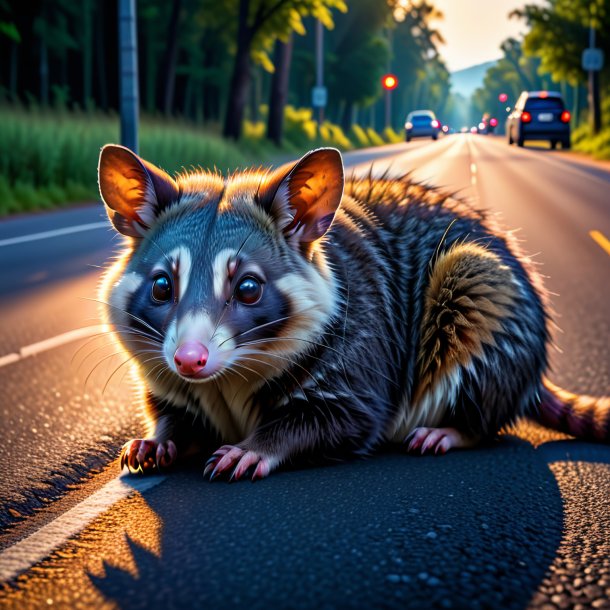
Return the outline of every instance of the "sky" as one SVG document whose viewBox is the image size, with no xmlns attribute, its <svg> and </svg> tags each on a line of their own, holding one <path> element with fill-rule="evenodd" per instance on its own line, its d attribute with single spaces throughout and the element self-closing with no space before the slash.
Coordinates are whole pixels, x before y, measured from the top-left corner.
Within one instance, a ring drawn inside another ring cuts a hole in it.
<svg viewBox="0 0 610 610">
<path fill-rule="evenodd" d="M 521 33 L 526 33 L 527 27 L 523 21 L 513 18 L 509 19 L 508 15 L 513 9 L 521 7 L 526 4 L 545 4 L 545 0 L 432 0 L 432 4 L 444 14 L 444 18 L 434 24 L 444 37 L 446 44 L 440 47 L 441 53 L 450 71 L 454 71 L 490 60 L 497 59 L 503 55 L 498 45 L 509 36 L 517 37 Z"/>
</svg>

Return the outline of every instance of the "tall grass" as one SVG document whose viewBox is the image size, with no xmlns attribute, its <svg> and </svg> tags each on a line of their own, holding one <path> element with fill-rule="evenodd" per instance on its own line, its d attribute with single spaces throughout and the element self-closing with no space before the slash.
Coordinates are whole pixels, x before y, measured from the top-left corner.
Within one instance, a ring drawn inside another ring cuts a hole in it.
<svg viewBox="0 0 610 610">
<path fill-rule="evenodd" d="M 572 145 L 575 150 L 589 154 L 598 159 L 610 160 L 610 89 L 609 87 L 608 94 L 604 96 L 602 104 L 602 127 L 600 131 L 597 135 L 592 135 L 589 124 L 583 124 L 572 131 Z"/>
<path fill-rule="evenodd" d="M 0 216 L 17 212 L 56 207 L 80 201 L 92 201 L 98 197 L 96 173 L 99 151 L 104 144 L 119 141 L 119 120 L 117 115 L 98 112 L 84 112 L 61 110 L 45 111 L 40 109 L 0 106 Z M 285 145 L 281 150 L 264 140 L 264 123 L 245 123 L 244 138 L 238 143 L 227 141 L 210 131 L 184 121 L 143 118 L 140 130 L 140 155 L 171 173 L 190 167 L 216 168 L 225 171 L 253 165 L 265 164 L 286 156 L 296 157 L 310 149 L 322 146 L 335 146 L 343 150 L 384 142 L 380 136 L 371 130 L 357 132 L 359 137 L 348 138 L 339 126 L 326 122 L 319 130 L 310 110 L 287 107 L 285 117 Z"/>
<path fill-rule="evenodd" d="M 80 200 L 90 200 L 97 197 L 96 172 L 99 150 L 106 143 L 119 141 L 118 116 L 99 113 L 59 112 L 44 112 L 36 109 L 2 108 L 0 112 L 0 214 L 56 206 Z M 144 119 L 141 125 L 140 151 L 143 156 L 170 172 L 189 166 L 215 167 L 225 170 L 246 166 L 254 162 L 259 163 L 261 156 L 267 159 L 273 154 L 269 146 L 265 147 L 261 142 L 247 139 L 239 145 L 224 140 L 218 136 L 179 121 L 163 122 Z"/>
</svg>

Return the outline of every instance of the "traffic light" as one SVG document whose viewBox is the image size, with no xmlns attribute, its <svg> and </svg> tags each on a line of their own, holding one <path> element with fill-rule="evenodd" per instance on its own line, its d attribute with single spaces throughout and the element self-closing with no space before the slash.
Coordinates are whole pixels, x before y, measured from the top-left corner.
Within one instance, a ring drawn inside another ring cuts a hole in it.
<svg viewBox="0 0 610 610">
<path fill-rule="evenodd" d="M 382 85 L 384 89 L 388 91 L 392 90 L 396 88 L 398 84 L 398 80 L 396 76 L 392 74 L 387 74 L 382 77 Z"/>
<path fill-rule="evenodd" d="M 507 101 L 508 97 L 509 96 L 505 93 L 501 93 L 498 95 L 498 99 L 501 103 L 505 103 Z"/>
</svg>

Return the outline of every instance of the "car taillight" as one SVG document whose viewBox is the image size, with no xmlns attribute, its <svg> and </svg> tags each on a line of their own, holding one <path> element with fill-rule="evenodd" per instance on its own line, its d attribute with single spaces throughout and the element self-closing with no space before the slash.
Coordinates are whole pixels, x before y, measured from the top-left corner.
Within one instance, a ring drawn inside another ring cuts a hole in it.
<svg viewBox="0 0 610 610">
<path fill-rule="evenodd" d="M 531 114 L 529 112 L 525 111 L 521 113 L 521 122 L 526 123 L 527 123 L 531 122 L 532 118 Z"/>
<path fill-rule="evenodd" d="M 560 119 L 563 123 L 567 123 L 570 121 L 571 117 L 571 115 L 569 111 L 565 110 L 561 113 Z"/>
<path fill-rule="evenodd" d="M 496 127 L 498 123 L 497 119 L 495 118 L 491 118 L 490 120 L 490 124 L 492 127 Z"/>
<path fill-rule="evenodd" d="M 440 122 L 438 120 L 434 120 L 431 122 L 431 126 L 434 128 L 439 128 L 440 126 Z"/>
</svg>

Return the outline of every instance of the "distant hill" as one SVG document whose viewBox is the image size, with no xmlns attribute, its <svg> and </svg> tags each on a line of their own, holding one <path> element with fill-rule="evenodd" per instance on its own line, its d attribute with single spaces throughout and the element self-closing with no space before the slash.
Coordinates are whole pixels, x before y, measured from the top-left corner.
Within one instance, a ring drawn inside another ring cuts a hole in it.
<svg viewBox="0 0 610 610">
<path fill-rule="evenodd" d="M 497 63 L 497 60 L 492 60 L 453 72 L 450 75 L 452 86 L 452 92 L 462 94 L 465 98 L 469 98 L 475 90 L 482 85 L 485 74 L 488 69 Z"/>
</svg>

